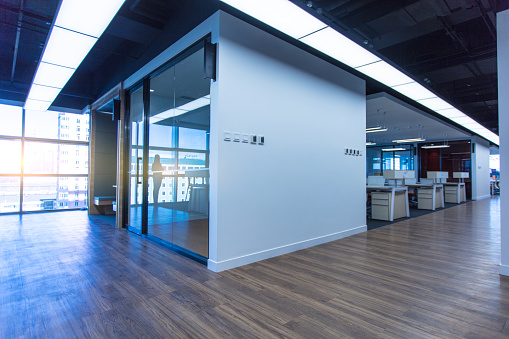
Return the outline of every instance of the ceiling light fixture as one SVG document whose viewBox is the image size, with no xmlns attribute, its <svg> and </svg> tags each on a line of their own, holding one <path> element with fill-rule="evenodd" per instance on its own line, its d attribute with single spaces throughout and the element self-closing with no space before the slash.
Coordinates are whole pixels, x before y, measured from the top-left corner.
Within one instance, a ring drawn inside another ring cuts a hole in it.
<svg viewBox="0 0 509 339">
<path fill-rule="evenodd" d="M 381 128 L 379 129 L 374 129 L 370 130 L 366 129 L 366 133 L 382 132 L 389 130 L 386 128 Z"/>
<path fill-rule="evenodd" d="M 375 145 L 377 144 L 374 142 L 366 142 L 366 146 L 370 146 Z"/>
<path fill-rule="evenodd" d="M 451 146 L 449 145 L 442 144 L 440 145 L 433 145 L 423 146 L 420 148 L 426 149 L 443 148 L 447 148 Z"/>
<path fill-rule="evenodd" d="M 46 111 L 90 51 L 123 4 L 125 0 L 89 0 L 85 1 L 79 0 L 62 0 L 55 22 L 52 27 L 24 106 L 25 109 Z"/>
<path fill-rule="evenodd" d="M 395 147 L 397 148 L 387 148 L 381 150 L 383 151 L 407 151 L 408 149 L 400 147 Z"/>
<path fill-rule="evenodd" d="M 345 64 L 390 87 L 409 98 L 418 102 L 448 119 L 449 110 L 455 108 L 404 73 L 332 28 L 328 26 L 289 0 L 220 0 L 235 8 L 294 38 L 298 39 L 309 46 Z M 468 126 L 464 127 L 498 145 L 499 145 L 499 136 L 485 128 L 481 130 L 479 128 L 473 129 Z M 427 77 L 425 82 L 430 83 Z M 462 112 L 458 111 L 464 116 Z"/>
<path fill-rule="evenodd" d="M 150 117 L 150 123 L 153 124 L 166 119 L 178 116 L 205 106 L 210 105 L 210 95 L 206 95 L 206 96 L 199 98 L 178 107 L 167 110 L 154 115 Z"/>
<path fill-rule="evenodd" d="M 425 141 L 427 139 L 423 138 L 410 138 L 408 139 L 400 139 L 392 140 L 392 142 L 398 143 L 415 142 Z"/>
</svg>

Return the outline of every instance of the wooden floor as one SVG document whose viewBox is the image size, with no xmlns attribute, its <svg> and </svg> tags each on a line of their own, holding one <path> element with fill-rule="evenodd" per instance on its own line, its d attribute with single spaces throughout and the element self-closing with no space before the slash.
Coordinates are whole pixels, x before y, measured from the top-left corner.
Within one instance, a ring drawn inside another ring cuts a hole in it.
<svg viewBox="0 0 509 339">
<path fill-rule="evenodd" d="M 128 232 L 117 230 L 79 211 L 0 217 L 0 338 L 33 337 L 64 338 L 129 338 L 133 337 L 162 338 L 188 337 L 197 338 L 332 338 L 339 337 L 372 338 L 496 338 L 509 334 L 509 279 L 498 275 L 500 245 L 499 226 L 499 198 L 473 202 L 404 221 L 337 241 L 217 274 L 200 265 Z"/>
</svg>

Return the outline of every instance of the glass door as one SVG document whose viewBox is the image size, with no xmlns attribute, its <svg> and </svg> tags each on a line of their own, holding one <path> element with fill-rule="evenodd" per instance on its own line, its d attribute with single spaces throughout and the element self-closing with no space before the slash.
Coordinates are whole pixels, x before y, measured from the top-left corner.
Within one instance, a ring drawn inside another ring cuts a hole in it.
<svg viewBox="0 0 509 339">
<path fill-rule="evenodd" d="M 208 258 L 209 212 L 209 142 L 210 120 L 210 80 L 203 77 L 204 57 L 204 50 L 202 46 L 191 51 L 144 81 L 142 86 L 129 92 L 129 119 L 130 141 L 129 145 L 130 163 L 128 179 L 130 180 L 128 228 L 174 250 L 203 262 Z"/>
<path fill-rule="evenodd" d="M 140 234 L 142 233 L 143 183 L 143 169 L 144 121 L 143 86 L 130 93 L 129 118 L 130 140 L 129 149 L 130 159 L 130 163 L 128 171 L 129 188 L 128 228 L 134 232 Z"/>
</svg>

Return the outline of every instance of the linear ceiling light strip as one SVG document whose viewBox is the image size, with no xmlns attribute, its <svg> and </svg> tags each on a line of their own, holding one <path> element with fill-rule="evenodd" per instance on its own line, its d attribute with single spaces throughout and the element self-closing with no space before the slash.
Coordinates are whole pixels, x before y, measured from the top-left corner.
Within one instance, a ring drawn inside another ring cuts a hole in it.
<svg viewBox="0 0 509 339">
<path fill-rule="evenodd" d="M 337 31 L 322 22 L 304 10 L 288 0 L 220 0 L 235 8 L 294 38 L 343 63 L 388 86 L 422 105 L 480 135 L 499 146 L 499 137 L 494 133 L 479 124 L 475 125 L 471 124 L 463 125 L 459 121 L 468 116 L 452 106 L 402 72 Z M 450 113 L 456 113 L 452 117 Z"/>
<path fill-rule="evenodd" d="M 125 0 L 63 0 L 60 7 L 40 61 L 26 101 L 24 107 L 25 109 L 43 111 L 47 110 L 97 41 L 123 4 Z"/>
</svg>

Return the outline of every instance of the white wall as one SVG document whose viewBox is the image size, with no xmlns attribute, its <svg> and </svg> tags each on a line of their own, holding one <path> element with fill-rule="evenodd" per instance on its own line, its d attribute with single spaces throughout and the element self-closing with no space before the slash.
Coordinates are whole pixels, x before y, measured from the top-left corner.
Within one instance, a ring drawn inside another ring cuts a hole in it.
<svg viewBox="0 0 509 339">
<path fill-rule="evenodd" d="M 366 230 L 365 205 L 365 125 L 366 109 L 364 81 L 304 51 L 225 13 L 221 13 L 218 52 L 218 81 L 212 84 L 211 125 L 211 166 L 210 249 L 209 269 L 220 271 L 343 237 Z M 225 131 L 265 135 L 265 146 L 223 141 Z M 344 156 L 344 148 L 354 148 L 362 151 L 362 156 Z"/>
<path fill-rule="evenodd" d="M 500 158 L 501 175 L 501 209 L 501 260 L 500 273 L 504 275 L 509 275 L 509 193 L 505 192 L 503 184 L 506 177 L 505 172 L 509 172 L 509 131 L 506 129 L 509 125 L 509 24 L 509 9 L 497 14 L 497 51 L 498 69 L 499 113 Z"/>
<path fill-rule="evenodd" d="M 472 154 L 472 200 L 478 200 L 490 197 L 490 179 L 489 156 L 490 153 L 489 148 L 489 142 L 483 139 L 479 138 L 473 138 L 472 140 L 475 144 L 475 150 Z"/>
</svg>

